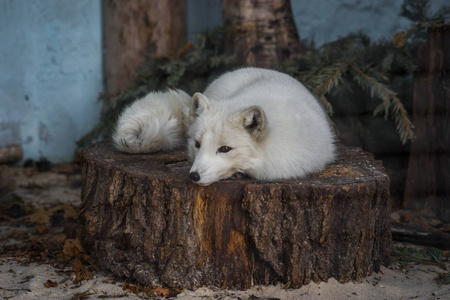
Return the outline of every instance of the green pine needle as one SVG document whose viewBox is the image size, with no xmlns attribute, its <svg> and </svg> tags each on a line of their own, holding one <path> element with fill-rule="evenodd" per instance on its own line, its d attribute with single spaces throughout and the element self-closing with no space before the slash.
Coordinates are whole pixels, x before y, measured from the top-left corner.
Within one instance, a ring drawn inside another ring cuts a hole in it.
<svg viewBox="0 0 450 300">
<path fill-rule="evenodd" d="M 408 114 L 401 101 L 394 92 L 372 77 L 371 77 L 352 64 L 351 69 L 354 74 L 355 81 L 364 89 L 369 90 L 370 94 L 372 98 L 376 97 L 382 99 L 382 103 L 374 109 L 374 114 L 375 116 L 383 112 L 386 118 L 387 118 L 391 112 L 394 117 L 397 126 L 397 130 L 400 136 L 400 141 L 404 144 L 409 140 L 414 140 L 415 136 L 414 131 L 414 127 L 411 120 L 409 118 Z"/>
<path fill-rule="evenodd" d="M 443 260 L 443 252 L 439 249 L 433 247 L 429 247 L 424 249 L 419 249 L 408 247 L 407 246 L 394 244 L 391 248 L 391 260 L 394 264 L 395 262 L 404 263 L 420 263 L 433 262 L 438 263 Z"/>
<path fill-rule="evenodd" d="M 445 17 L 450 15 L 450 8 L 444 6 L 433 16 L 429 17 L 429 0 L 404 0 L 401 14 L 416 23 L 408 29 L 395 35 L 394 41 L 372 42 L 369 37 L 362 33 L 355 33 L 326 44 L 319 49 L 313 48 L 313 43 L 305 44 L 302 54 L 291 60 L 283 62 L 273 68 L 286 73 L 298 79 L 315 95 L 329 114 L 333 114 L 333 107 L 327 99 L 329 95 L 338 95 L 340 91 L 346 87 L 351 89 L 352 85 L 361 87 L 371 99 L 377 99 L 382 102 L 373 110 L 374 116 L 384 115 L 385 119 L 392 118 L 395 122 L 400 141 L 404 144 L 415 139 L 414 127 L 401 99 L 389 84 L 393 79 L 410 77 L 417 67 L 417 48 L 427 39 L 429 27 L 444 23 Z M 225 71 L 236 68 L 236 57 L 225 53 L 223 28 L 197 35 L 197 44 L 190 48 L 180 57 L 168 57 L 147 62 L 137 70 L 133 83 L 126 89 L 117 95 L 104 97 L 104 110 L 99 124 L 77 142 L 80 147 L 88 145 L 92 141 L 110 136 L 120 112 L 128 105 L 151 91 L 163 90 L 167 88 L 179 88 L 191 93 L 204 90 L 208 82 Z"/>
</svg>

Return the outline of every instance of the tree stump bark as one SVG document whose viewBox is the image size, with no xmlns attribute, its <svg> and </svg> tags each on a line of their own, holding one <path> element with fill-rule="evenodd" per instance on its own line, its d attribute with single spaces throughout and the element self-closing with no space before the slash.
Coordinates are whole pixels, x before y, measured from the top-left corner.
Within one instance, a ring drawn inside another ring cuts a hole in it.
<svg viewBox="0 0 450 300">
<path fill-rule="evenodd" d="M 373 156 L 359 149 L 339 146 L 339 159 L 327 169 L 300 179 L 269 181 L 246 179 L 224 180 L 206 187 L 197 186 L 187 178 L 190 165 L 184 151 L 143 155 L 131 155 L 118 152 L 109 143 L 98 143 L 82 151 L 82 202 L 80 211 L 81 239 L 86 248 L 92 250 L 100 266 L 117 275 L 136 280 L 145 285 L 157 284 L 172 287 L 193 289 L 206 285 L 238 289 L 244 289 L 256 284 L 266 285 L 281 282 L 296 288 L 313 281 L 318 282 L 333 277 L 342 282 L 361 279 L 389 263 L 391 236 L 389 228 L 390 207 L 389 196 L 389 179 L 380 161 L 374 161 Z"/>
</svg>

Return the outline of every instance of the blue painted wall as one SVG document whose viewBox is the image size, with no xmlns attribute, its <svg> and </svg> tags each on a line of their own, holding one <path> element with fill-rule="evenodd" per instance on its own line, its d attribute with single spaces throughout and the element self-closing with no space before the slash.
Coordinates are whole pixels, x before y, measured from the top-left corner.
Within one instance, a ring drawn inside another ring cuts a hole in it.
<svg viewBox="0 0 450 300">
<path fill-rule="evenodd" d="M 84 1 L 62 0 L 21 1 L 7 0 L 0 0 L 0 146 L 15 143 L 23 144 L 24 158 L 39 159 L 42 155 L 54 162 L 71 161 L 76 148 L 75 141 L 91 129 L 99 117 L 101 106 L 97 99 L 99 93 L 103 91 L 101 35 L 101 0 Z"/>
<path fill-rule="evenodd" d="M 409 27 L 409 22 L 404 18 L 398 16 L 403 0 L 377 0 L 373 1 L 349 0 L 328 0 L 300 1 L 292 0 L 292 7 L 293 13 L 296 17 L 296 24 L 301 38 L 313 39 L 318 47 L 326 42 L 335 40 L 350 33 L 361 31 L 367 34 L 375 40 L 383 38 L 388 39 L 401 29 Z"/>
<path fill-rule="evenodd" d="M 187 39 L 192 41 L 195 40 L 195 35 L 199 33 L 204 31 L 213 29 L 216 27 L 222 26 L 222 21 L 221 0 L 186 0 L 186 9 L 187 35 Z"/>
<path fill-rule="evenodd" d="M 300 37 L 308 39 L 313 38 L 317 46 L 355 32 L 362 31 L 374 40 L 385 39 L 391 39 L 394 34 L 402 30 L 410 27 L 411 23 L 405 18 L 398 16 L 401 10 L 403 0 L 316 0 L 312 1 L 304 0 L 291 0 L 292 9 Z M 438 8 L 446 4 L 448 5 L 448 0 L 430 0 L 430 10 L 434 11 Z"/>
<path fill-rule="evenodd" d="M 403 0 L 291 0 L 292 11 L 294 16 L 300 38 L 305 39 L 313 39 L 317 46 L 354 32 L 362 31 L 375 40 L 382 39 L 390 39 L 396 33 L 403 29 L 407 29 L 411 24 L 407 19 L 398 16 Z M 221 6 L 221 0 L 187 0 L 188 39 L 193 40 L 196 33 L 222 25 Z M 448 0 L 430 0 L 431 12 L 444 5 L 449 5 Z"/>
<path fill-rule="evenodd" d="M 22 144 L 25 158 L 39 159 L 41 155 L 53 162 L 71 161 L 76 148 L 75 141 L 88 132 L 99 119 L 101 106 L 97 99 L 99 93 L 103 91 L 101 28 L 101 0 L 0 0 L 0 147 L 14 143 Z M 298 29 L 301 38 L 313 38 L 318 46 L 324 43 L 358 30 L 362 30 L 374 39 L 389 38 L 399 30 L 409 27 L 409 21 L 397 17 L 403 0 L 291 0 L 293 11 Z M 189 40 L 193 40 L 196 33 L 222 25 L 220 0 L 187 0 L 187 32 Z M 434 8 L 445 4 L 446 0 L 432 0 Z"/>
</svg>

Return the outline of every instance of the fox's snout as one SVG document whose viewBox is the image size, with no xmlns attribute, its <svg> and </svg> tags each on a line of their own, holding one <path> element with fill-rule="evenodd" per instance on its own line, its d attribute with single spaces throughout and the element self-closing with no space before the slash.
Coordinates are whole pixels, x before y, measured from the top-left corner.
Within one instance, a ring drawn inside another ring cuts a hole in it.
<svg viewBox="0 0 450 300">
<path fill-rule="evenodd" d="M 188 176 L 192 181 L 197 182 L 200 180 L 200 176 L 199 173 L 195 172 L 190 172 Z"/>
<path fill-rule="evenodd" d="M 214 182 L 230 177 L 232 173 L 230 166 L 222 162 L 222 164 L 218 161 L 207 161 L 207 163 L 198 160 L 194 162 L 194 163 L 188 175 L 188 178 L 198 185 L 205 186 L 212 184 Z"/>
</svg>

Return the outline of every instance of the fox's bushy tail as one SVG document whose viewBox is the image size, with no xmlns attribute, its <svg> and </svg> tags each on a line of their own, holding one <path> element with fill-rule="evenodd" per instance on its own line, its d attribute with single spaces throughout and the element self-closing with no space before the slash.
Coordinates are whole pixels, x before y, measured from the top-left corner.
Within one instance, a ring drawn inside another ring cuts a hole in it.
<svg viewBox="0 0 450 300">
<path fill-rule="evenodd" d="M 166 92 L 153 92 L 138 100 L 125 109 L 119 118 L 113 136 L 113 141 L 116 148 L 122 152 L 133 153 L 149 153 L 162 150 L 167 151 L 181 147 L 185 145 L 186 122 L 190 98 L 186 93 L 180 90 L 170 90 Z"/>
</svg>

